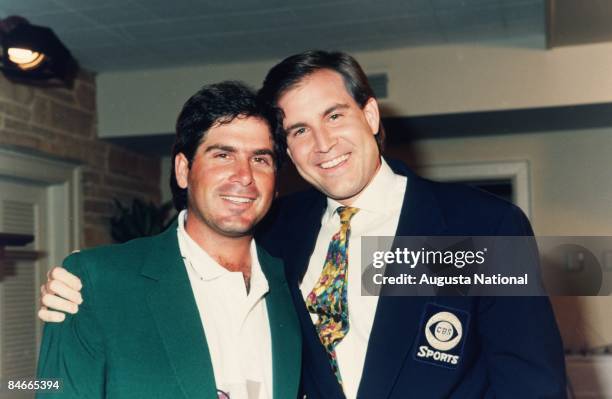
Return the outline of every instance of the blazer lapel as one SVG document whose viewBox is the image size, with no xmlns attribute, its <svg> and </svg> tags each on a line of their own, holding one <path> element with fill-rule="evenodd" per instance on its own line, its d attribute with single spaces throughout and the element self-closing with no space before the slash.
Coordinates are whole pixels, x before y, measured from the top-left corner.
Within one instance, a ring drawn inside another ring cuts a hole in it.
<svg viewBox="0 0 612 399">
<path fill-rule="evenodd" d="M 164 348 L 173 367 L 180 385 L 186 398 L 200 398 L 205 399 L 216 398 L 216 385 L 210 355 L 199 314 L 187 273 L 179 249 L 175 223 L 158 237 L 156 242 L 145 262 L 142 271 L 142 275 L 155 281 L 150 290 L 148 300 L 151 312 L 154 317 Z"/>
<path fill-rule="evenodd" d="M 372 330 L 370 336 L 360 385 L 357 398 L 387 398 L 406 359 L 414 343 L 424 305 L 429 301 L 430 297 L 413 297 L 409 298 L 383 295 L 379 299 Z M 402 165 L 391 161 L 390 164 L 394 172 L 408 177 L 407 188 L 402 207 L 396 236 L 417 236 L 440 235 L 446 226 L 444 220 L 428 182 L 414 174 Z"/>
<path fill-rule="evenodd" d="M 310 195 L 312 202 L 301 204 L 299 211 L 297 210 L 294 216 L 288 224 L 288 229 L 283 252 L 283 259 L 285 259 L 286 273 L 289 283 L 299 285 L 307 269 L 311 255 L 315 248 L 316 242 L 321 226 L 321 219 L 327 204 L 325 196 L 311 189 Z"/>
<path fill-rule="evenodd" d="M 258 246 L 258 257 L 263 271 L 268 281 L 269 291 L 265 298 L 271 334 L 273 369 L 273 398 L 297 398 L 300 379 L 302 349 L 301 348 L 301 336 L 299 324 L 292 304 L 289 289 L 284 274 L 284 267 L 281 261 L 272 257 L 262 248 Z"/>
</svg>

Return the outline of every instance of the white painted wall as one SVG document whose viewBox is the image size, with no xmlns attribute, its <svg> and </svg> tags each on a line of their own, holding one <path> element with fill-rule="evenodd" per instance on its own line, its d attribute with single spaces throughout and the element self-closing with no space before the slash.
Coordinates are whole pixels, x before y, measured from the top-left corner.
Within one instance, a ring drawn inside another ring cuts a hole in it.
<svg viewBox="0 0 612 399">
<path fill-rule="evenodd" d="M 409 153 L 407 148 L 389 148 L 388 154 L 396 158 L 416 153 L 421 164 L 429 165 L 494 161 L 527 161 L 529 165 L 529 175 L 531 194 L 531 219 L 536 235 L 593 235 L 612 236 L 612 127 L 603 129 L 580 130 L 452 139 L 437 139 L 418 141 Z M 609 313 L 612 306 L 612 297 L 552 298 L 566 347 L 579 350 L 585 347 L 598 347 L 612 342 L 612 318 Z"/>
<path fill-rule="evenodd" d="M 543 50 L 537 38 L 524 38 L 510 42 L 470 45 L 426 46 L 370 52 L 352 53 L 368 73 L 385 72 L 389 73 L 389 99 L 381 102 L 387 115 L 408 116 L 475 111 L 512 109 L 607 102 L 612 100 L 612 43 L 607 43 Z M 177 114 L 185 100 L 204 84 L 229 79 L 239 79 L 259 88 L 267 69 L 280 60 L 232 64 L 206 65 L 165 69 L 102 73 L 97 76 L 99 135 L 103 137 L 156 134 L 172 132 Z"/>
<path fill-rule="evenodd" d="M 417 149 L 423 164 L 440 164 L 460 162 L 528 160 L 530 166 L 532 223 L 537 235 L 612 235 L 612 165 L 612 128 L 592 130 L 580 130 L 560 132 L 550 132 L 453 139 L 436 139 L 417 142 Z M 388 151 L 394 154 L 403 150 L 400 148 L 393 148 Z"/>
<path fill-rule="evenodd" d="M 173 133 L 175 120 L 185 101 L 203 85 L 228 79 L 241 80 L 255 87 L 259 86 L 266 72 L 273 63 L 270 62 L 183 67 L 168 69 L 102 73 L 96 77 L 97 89 L 98 115 L 98 134 L 100 138 L 111 137 Z"/>
<path fill-rule="evenodd" d="M 608 356 L 580 357 L 582 356 L 566 356 L 567 373 L 576 399 L 608 399 L 612 397 L 612 379 L 609 377 L 612 376 L 612 357 Z"/>
</svg>

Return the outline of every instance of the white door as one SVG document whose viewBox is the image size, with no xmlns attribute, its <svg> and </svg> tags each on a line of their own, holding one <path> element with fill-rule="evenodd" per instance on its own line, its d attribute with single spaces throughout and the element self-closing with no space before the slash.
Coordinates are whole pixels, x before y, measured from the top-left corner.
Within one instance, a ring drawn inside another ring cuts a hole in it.
<svg viewBox="0 0 612 399">
<path fill-rule="evenodd" d="M 38 305 L 40 277 L 45 274 L 46 266 L 45 254 L 48 245 L 47 206 L 47 187 L 27 182 L 0 178 L 0 232 L 30 234 L 34 236 L 34 242 L 24 247 L 9 247 L 7 250 L 23 253 L 19 260 L 10 263 L 4 262 L 0 269 L 0 380 L 32 378 L 35 374 L 36 360 L 40 331 L 40 326 L 35 315 Z M 21 398 L 33 397 L 32 393 L 22 395 L 0 393 L 0 397 Z M 32 250 L 40 255 L 36 260 L 32 259 Z"/>
</svg>

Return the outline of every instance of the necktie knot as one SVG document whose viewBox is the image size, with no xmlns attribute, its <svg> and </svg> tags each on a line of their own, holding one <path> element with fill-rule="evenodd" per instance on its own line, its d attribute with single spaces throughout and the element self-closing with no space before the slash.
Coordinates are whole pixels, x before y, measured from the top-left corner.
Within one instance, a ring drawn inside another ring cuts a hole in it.
<svg viewBox="0 0 612 399">
<path fill-rule="evenodd" d="M 338 207 L 336 211 L 339 215 L 341 224 L 344 225 L 349 223 L 351 219 L 359 210 L 359 208 L 352 207 L 346 206 L 340 206 L 342 207 Z"/>
</svg>

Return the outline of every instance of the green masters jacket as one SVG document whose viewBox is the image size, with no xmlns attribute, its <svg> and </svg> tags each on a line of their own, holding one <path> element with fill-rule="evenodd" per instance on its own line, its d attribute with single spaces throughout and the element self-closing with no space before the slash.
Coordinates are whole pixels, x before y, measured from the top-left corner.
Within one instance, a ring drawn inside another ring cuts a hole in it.
<svg viewBox="0 0 612 399">
<path fill-rule="evenodd" d="M 39 356 L 38 378 L 61 378 L 64 390 L 49 396 L 65 398 L 154 398 L 217 399 L 216 384 L 206 339 L 187 273 L 179 249 L 175 224 L 159 236 L 134 240 L 124 244 L 95 248 L 70 255 L 64 262 L 64 267 L 82 279 L 84 302 L 76 315 L 68 315 L 64 323 L 46 323 Z M 301 333 L 281 262 L 258 247 L 258 256 L 262 269 L 268 280 L 269 290 L 265 297 L 271 333 L 273 368 L 273 394 L 275 399 L 292 399 L 297 397 L 301 362 Z M 47 397 L 39 393 L 38 397 Z"/>
</svg>

